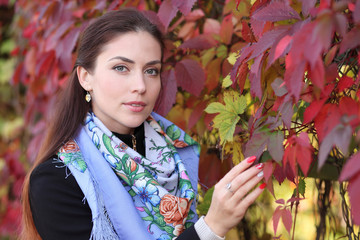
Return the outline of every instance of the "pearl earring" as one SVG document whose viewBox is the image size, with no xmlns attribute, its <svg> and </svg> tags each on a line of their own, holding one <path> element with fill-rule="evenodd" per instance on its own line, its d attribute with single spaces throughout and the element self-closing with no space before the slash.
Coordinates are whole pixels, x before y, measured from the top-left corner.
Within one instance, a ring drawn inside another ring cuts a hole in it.
<svg viewBox="0 0 360 240">
<path fill-rule="evenodd" d="M 87 92 L 85 98 L 86 102 L 88 102 L 88 104 L 91 100 L 91 96 L 89 92 Z"/>
</svg>

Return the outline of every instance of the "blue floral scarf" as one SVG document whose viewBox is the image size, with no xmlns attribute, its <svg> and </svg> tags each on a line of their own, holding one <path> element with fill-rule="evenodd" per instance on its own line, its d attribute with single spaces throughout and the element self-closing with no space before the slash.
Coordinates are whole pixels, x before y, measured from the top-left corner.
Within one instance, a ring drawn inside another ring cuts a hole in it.
<svg viewBox="0 0 360 240">
<path fill-rule="evenodd" d="M 181 158 L 181 154 L 188 159 L 192 154 L 195 167 L 197 168 L 199 151 L 199 145 L 190 137 L 176 126 L 154 113 L 144 122 L 146 157 L 142 156 L 120 140 L 109 130 L 102 123 L 91 111 L 86 117 L 85 124 L 77 137 L 62 146 L 58 153 L 59 157 L 69 168 L 82 189 L 92 211 L 93 223 L 92 239 L 108 239 L 116 235 L 118 239 L 129 239 L 126 232 L 132 232 L 131 239 L 173 239 L 180 235 L 183 230 L 193 224 L 196 219 L 194 199 L 196 192 L 193 186 L 197 179 L 190 179 L 186 169 L 190 164 L 185 165 Z M 87 139 L 91 139 L 92 144 L 84 143 Z M 133 233 L 139 228 L 137 237 Z M 195 171 L 191 169 L 191 176 Z M 122 192 L 118 193 L 120 188 Z"/>
</svg>

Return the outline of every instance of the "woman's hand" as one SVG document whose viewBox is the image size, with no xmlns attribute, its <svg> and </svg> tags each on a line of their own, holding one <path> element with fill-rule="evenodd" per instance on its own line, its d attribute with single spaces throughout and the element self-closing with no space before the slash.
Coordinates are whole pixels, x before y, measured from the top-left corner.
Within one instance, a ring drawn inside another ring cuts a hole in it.
<svg viewBox="0 0 360 240">
<path fill-rule="evenodd" d="M 250 167 L 257 157 L 249 157 L 237 165 L 226 174 L 215 186 L 211 204 L 208 212 L 204 219 L 207 224 L 215 234 L 222 237 L 225 236 L 228 231 L 239 223 L 244 216 L 247 209 L 251 205 L 264 189 L 266 185 L 265 183 L 262 184 L 254 190 L 251 190 L 262 180 L 263 176 L 262 170 L 263 164 L 261 163 L 254 166 Z"/>
</svg>

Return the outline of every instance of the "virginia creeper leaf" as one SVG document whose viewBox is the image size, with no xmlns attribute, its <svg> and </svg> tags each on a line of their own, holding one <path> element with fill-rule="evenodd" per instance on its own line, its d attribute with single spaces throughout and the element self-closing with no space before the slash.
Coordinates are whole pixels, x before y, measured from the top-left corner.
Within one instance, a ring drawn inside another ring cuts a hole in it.
<svg viewBox="0 0 360 240">
<path fill-rule="evenodd" d="M 167 29 L 172 19 L 175 17 L 178 10 L 173 4 L 171 0 L 166 0 L 161 3 L 158 13 L 158 16 L 163 25 L 164 25 L 165 29 Z"/>
<path fill-rule="evenodd" d="M 205 80 L 205 75 L 204 71 L 201 66 L 197 61 L 190 59 L 184 59 L 176 64 L 175 67 L 175 74 L 177 81 L 178 85 L 183 89 L 197 96 L 199 96 L 204 86 Z"/>
<path fill-rule="evenodd" d="M 166 116 L 168 112 L 169 112 L 176 100 L 177 86 L 176 82 L 175 73 L 173 69 L 166 71 L 161 74 L 162 88 L 162 89 L 155 105 L 155 111 L 160 114 L 164 116 Z"/>
<path fill-rule="evenodd" d="M 325 97 L 324 99 L 316 100 L 310 103 L 310 104 L 305 110 L 304 115 L 304 119 L 303 123 L 306 124 L 307 124 L 313 120 L 317 115 L 323 106 L 327 99 Z"/>
<path fill-rule="evenodd" d="M 175 6 L 185 15 L 189 14 L 193 6 L 196 1 L 197 0 L 184 0 L 180 1 L 176 0 L 171 0 L 171 3 Z"/>
<path fill-rule="evenodd" d="M 230 44 L 233 33 L 233 27 L 232 18 L 232 14 L 228 14 L 230 15 L 225 16 L 221 24 L 220 32 L 220 36 L 221 40 L 224 44 Z"/>
<path fill-rule="evenodd" d="M 302 3 L 302 12 L 304 16 L 308 16 L 310 12 L 311 9 L 315 6 L 316 2 L 316 0 L 300 0 Z"/>
<path fill-rule="evenodd" d="M 291 213 L 289 209 L 284 208 L 282 211 L 282 220 L 284 225 L 286 229 L 289 233 L 290 235 L 290 231 L 292 226 L 292 217 Z"/>
<path fill-rule="evenodd" d="M 276 96 L 280 97 L 283 96 L 288 92 L 285 85 L 284 81 L 280 78 L 276 78 L 271 84 L 272 87 Z"/>
<path fill-rule="evenodd" d="M 274 212 L 273 215 L 272 220 L 273 218 L 273 227 L 275 235 L 276 235 L 278 225 L 280 218 L 282 215 L 282 210 L 281 208 L 283 207 L 279 206 L 278 206 Z"/>
<path fill-rule="evenodd" d="M 331 131 L 324 139 L 321 143 L 320 145 L 319 152 L 319 168 L 321 168 L 325 162 L 328 155 L 333 147 L 336 146 L 341 150 L 344 155 L 347 155 L 350 142 L 352 134 L 352 130 L 351 126 L 347 125 L 340 124 L 331 130 Z"/>
<path fill-rule="evenodd" d="M 292 19 L 296 19 L 300 20 L 300 16 L 299 15 L 294 9 L 284 2 L 276 1 L 272 1 L 272 2 L 260 10 L 255 13 L 252 17 L 253 18 L 257 20 L 264 21 L 269 21 L 273 22 Z"/>
<path fill-rule="evenodd" d="M 344 182 L 342 181 L 347 181 L 354 177 L 358 174 L 360 173 L 360 151 L 358 151 L 347 160 L 341 172 L 341 174 L 339 178 L 339 181 Z"/>
<path fill-rule="evenodd" d="M 188 49 L 193 49 L 202 50 L 211 48 L 215 46 L 216 46 L 217 43 L 215 39 L 210 35 L 199 35 L 199 36 L 189 39 L 179 46 L 179 48 L 185 49 L 190 48 Z"/>
<path fill-rule="evenodd" d="M 351 211 L 354 223 L 358 225 L 360 224 L 360 204 L 359 206 L 360 198 L 360 193 L 359 189 L 360 181 L 360 174 L 358 173 L 357 175 L 352 178 L 349 182 L 348 188 L 348 192 L 350 200 L 351 207 Z"/>
<path fill-rule="evenodd" d="M 282 132 L 280 131 L 273 133 L 270 136 L 268 145 L 268 149 L 270 153 L 270 154 L 276 162 L 280 163 L 283 157 L 284 151 L 283 143 L 284 141 L 284 136 Z"/>
</svg>

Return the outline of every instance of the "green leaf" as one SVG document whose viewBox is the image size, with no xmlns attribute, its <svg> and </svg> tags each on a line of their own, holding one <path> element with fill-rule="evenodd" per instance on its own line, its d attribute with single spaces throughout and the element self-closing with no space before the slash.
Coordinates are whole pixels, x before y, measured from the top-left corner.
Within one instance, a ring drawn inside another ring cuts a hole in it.
<svg viewBox="0 0 360 240">
<path fill-rule="evenodd" d="M 158 226 L 164 227 L 166 224 L 162 215 L 158 213 L 156 213 L 155 215 L 156 219 L 155 217 L 154 221 Z"/>
<path fill-rule="evenodd" d="M 173 124 L 166 129 L 166 133 L 173 141 L 177 139 L 179 139 L 179 138 L 181 134 L 181 133 L 178 127 Z"/>
<path fill-rule="evenodd" d="M 241 95 L 237 92 L 233 91 L 227 91 L 226 93 L 225 91 L 224 97 L 225 107 L 228 111 L 236 113 L 237 115 L 240 114 L 244 113 L 244 111 L 246 108 L 246 100 L 245 96 L 239 96 Z"/>
<path fill-rule="evenodd" d="M 185 225 L 185 229 L 191 228 L 190 227 L 194 224 L 192 222 L 186 222 Z"/>
<path fill-rule="evenodd" d="M 232 85 L 233 82 L 232 81 L 230 77 L 230 74 L 228 74 L 222 81 L 222 88 L 226 88 Z"/>
<path fill-rule="evenodd" d="M 152 216 L 152 214 L 149 209 L 145 206 L 143 206 L 144 211 L 149 215 Z M 152 219 L 153 221 L 153 218 Z"/>
<path fill-rule="evenodd" d="M 304 178 L 300 178 L 299 181 L 298 188 L 299 194 L 301 194 L 304 198 L 305 196 L 304 197 L 305 193 L 306 185 Z"/>
<path fill-rule="evenodd" d="M 102 137 L 104 144 L 104 145 L 111 155 L 113 155 L 113 156 L 118 158 L 118 156 L 116 155 L 114 150 L 111 145 L 111 139 L 105 134 L 103 134 Z"/>
<path fill-rule="evenodd" d="M 201 203 L 197 206 L 197 210 L 198 210 L 200 215 L 206 215 L 208 211 L 210 206 L 213 193 L 214 189 L 214 187 L 213 187 L 209 189 L 207 189 L 209 190 L 205 193 L 203 202 Z"/>
<path fill-rule="evenodd" d="M 217 113 L 224 111 L 225 111 L 225 106 L 222 104 L 218 102 L 214 102 L 210 104 L 206 107 L 205 111 L 210 114 Z"/>
<path fill-rule="evenodd" d="M 133 179 L 136 180 L 137 180 L 145 176 L 150 177 L 152 177 L 152 175 L 146 171 L 144 172 L 142 172 L 135 175 Z"/>
</svg>

